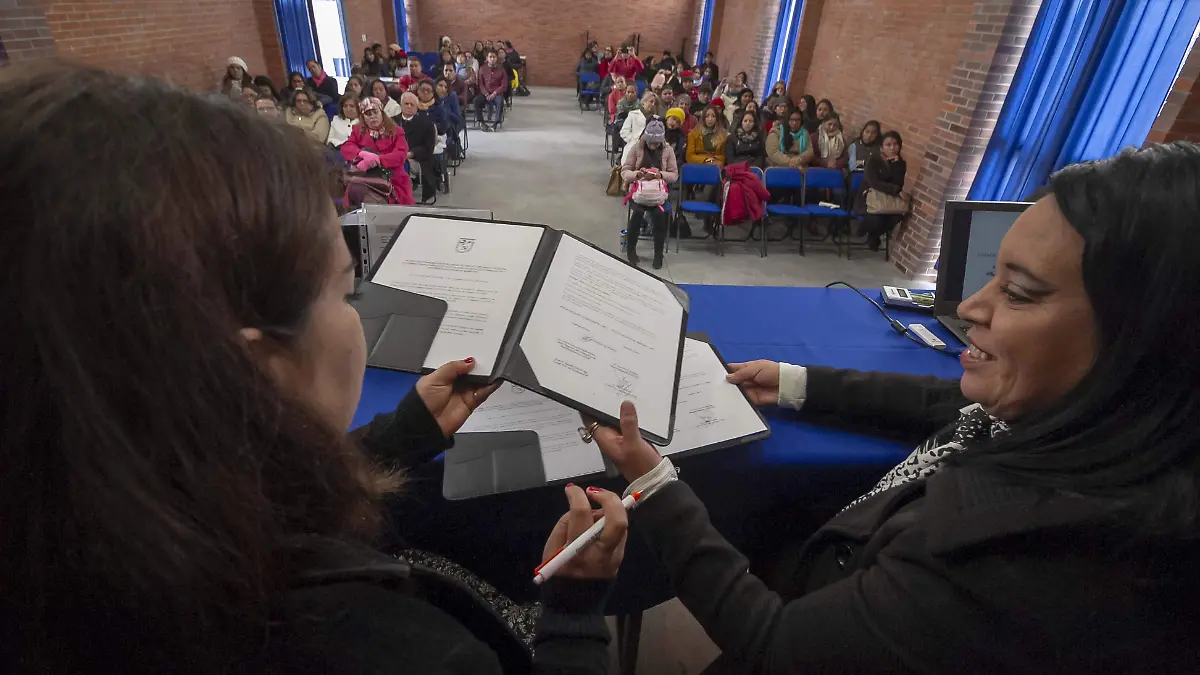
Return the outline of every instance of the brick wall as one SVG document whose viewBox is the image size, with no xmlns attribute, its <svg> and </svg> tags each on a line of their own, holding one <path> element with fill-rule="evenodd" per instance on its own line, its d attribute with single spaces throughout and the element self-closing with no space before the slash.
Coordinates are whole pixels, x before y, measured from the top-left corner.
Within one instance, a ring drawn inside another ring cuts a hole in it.
<svg viewBox="0 0 1200 675">
<path fill-rule="evenodd" d="M 1194 49 L 1189 54 L 1146 140 L 1146 144 L 1178 140 L 1200 142 L 1200 91 L 1195 91 L 1196 80 L 1200 77 L 1200 52 Z"/>
<path fill-rule="evenodd" d="M 391 0 L 343 0 L 345 22 L 351 61 L 360 64 L 364 49 L 375 43 L 387 44 L 391 41 L 386 29 L 389 23 L 393 25 L 390 33 L 394 35 L 394 18 Z"/>
<path fill-rule="evenodd" d="M 3 44 L 4 53 L 10 63 L 48 58 L 54 55 L 55 47 L 52 35 L 39 0 L 0 0 L 0 40 Z"/>
<path fill-rule="evenodd" d="M 736 2 L 717 0 L 715 4 L 722 7 L 720 15 L 714 17 L 713 35 L 710 42 L 710 50 L 714 52 L 722 77 L 728 77 L 739 71 L 747 72 L 750 86 L 759 97 L 763 90 L 780 4 L 780 0 L 740 0 Z"/>
<path fill-rule="evenodd" d="M 613 0 L 600 7 L 565 4 L 557 0 L 441 0 L 430 1 L 416 0 L 416 32 L 410 31 L 414 49 L 425 52 L 434 49 L 439 35 L 447 34 L 466 48 L 476 40 L 501 37 L 511 41 L 520 53 L 527 57 L 530 83 L 543 86 L 574 86 L 574 70 L 588 33 L 602 45 L 618 45 L 634 33 L 642 34 L 640 56 L 666 51 L 677 52 L 685 40 L 690 42 L 696 8 L 695 0 L 661 0 L 651 3 L 633 0 Z"/>
<path fill-rule="evenodd" d="M 867 5 L 853 0 L 809 0 L 806 5 L 791 83 L 793 94 L 810 93 L 817 98 L 830 98 L 842 116 L 848 133 L 853 136 L 867 119 L 879 119 L 885 130 L 894 129 L 902 133 L 907 167 L 906 185 L 914 200 L 913 214 L 892 244 L 894 261 L 905 273 L 918 278 L 929 278 L 938 253 L 945 200 L 962 198 L 968 190 L 1000 110 L 1041 0 L 944 0 L 934 3 L 917 0 L 884 0 Z"/>
<path fill-rule="evenodd" d="M 224 71 L 227 57 L 237 55 L 246 61 L 252 74 L 267 73 L 280 85 L 284 76 L 271 0 L 47 0 L 42 4 L 59 56 L 122 72 L 160 76 L 198 90 L 215 90 Z"/>
</svg>

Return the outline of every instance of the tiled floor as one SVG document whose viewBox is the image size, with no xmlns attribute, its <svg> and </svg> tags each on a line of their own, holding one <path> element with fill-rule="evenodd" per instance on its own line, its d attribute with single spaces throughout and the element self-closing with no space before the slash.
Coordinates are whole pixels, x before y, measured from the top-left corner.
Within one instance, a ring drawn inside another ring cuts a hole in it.
<svg viewBox="0 0 1200 675">
<path fill-rule="evenodd" d="M 612 252 L 619 252 L 619 232 L 623 228 L 626 210 L 621 199 L 604 195 L 610 170 L 604 151 L 602 119 L 599 111 L 580 113 L 572 89 L 534 88 L 531 97 L 517 98 L 501 132 L 470 131 L 468 158 L 451 182 L 452 194 L 439 196 L 438 204 L 490 209 L 498 219 L 543 223 L 576 234 Z M 759 258 L 759 243 L 726 244 L 724 257 L 718 257 L 711 242 L 685 242 L 677 255 L 672 244 L 660 275 L 677 283 L 755 285 L 818 286 L 837 280 L 874 288 L 884 284 L 906 285 L 902 274 L 879 253 L 856 251 L 853 259 L 839 258 L 830 246 L 810 248 L 802 258 L 794 243 L 773 243 L 766 258 Z M 639 245 L 639 253 L 648 260 L 653 249 L 649 241 Z"/>
<path fill-rule="evenodd" d="M 543 223 L 571 232 L 615 253 L 619 252 L 619 235 L 626 213 L 620 199 L 604 195 L 610 169 L 603 148 L 602 120 L 598 112 L 580 113 L 572 90 L 537 88 L 529 98 L 518 98 L 500 133 L 470 132 L 468 158 L 452 181 L 450 195 L 440 195 L 437 204 L 490 209 L 498 219 Z M 686 242 L 678 254 L 671 245 L 661 275 L 677 283 L 814 286 L 840 280 L 868 288 L 886 284 L 907 285 L 901 273 L 878 253 L 856 252 L 854 259 L 839 258 L 831 248 L 809 250 L 802 258 L 794 244 L 774 243 L 767 258 L 759 258 L 758 243 L 727 244 L 724 257 L 718 257 L 711 243 Z M 644 618 L 638 672 L 647 675 L 691 675 L 701 672 L 720 652 L 681 604 L 673 600 L 648 611 Z M 653 247 L 645 241 L 638 250 L 647 261 Z"/>
</svg>

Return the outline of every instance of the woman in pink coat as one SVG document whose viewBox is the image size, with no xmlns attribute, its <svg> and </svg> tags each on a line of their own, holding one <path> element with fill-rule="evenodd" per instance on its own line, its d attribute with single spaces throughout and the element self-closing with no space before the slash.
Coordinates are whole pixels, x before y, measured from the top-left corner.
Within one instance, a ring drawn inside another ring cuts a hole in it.
<svg viewBox="0 0 1200 675">
<path fill-rule="evenodd" d="M 340 146 L 341 155 L 360 172 L 366 172 L 374 168 L 391 170 L 391 182 L 394 188 L 391 203 L 410 205 L 414 204 L 411 182 L 404 166 L 409 154 L 409 148 L 403 130 L 390 118 L 384 115 L 381 102 L 372 96 L 360 100 L 359 107 L 362 124 L 355 126 L 348 140 Z M 350 199 L 354 201 L 354 194 L 349 194 Z"/>
</svg>

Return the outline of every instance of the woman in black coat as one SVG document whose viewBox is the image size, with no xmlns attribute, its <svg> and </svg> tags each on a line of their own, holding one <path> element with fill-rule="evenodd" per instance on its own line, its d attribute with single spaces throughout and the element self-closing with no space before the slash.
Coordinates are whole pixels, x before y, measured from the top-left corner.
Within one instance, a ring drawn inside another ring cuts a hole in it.
<svg viewBox="0 0 1200 675">
<path fill-rule="evenodd" d="M 459 378 L 476 367 L 472 358 L 452 362 L 419 380 L 395 411 L 348 435 L 360 394 L 367 351 L 359 315 L 353 263 L 330 201 L 325 154 L 296 129 L 166 84 L 78 67 L 49 64 L 0 81 L 2 155 L 13 160 L 0 187 L 0 204 L 9 215 L 0 262 L 10 275 L 0 289 L 3 306 L 28 309 L 7 315 L 11 330 L 0 350 L 0 419 L 6 469 L 0 472 L 0 673 L 430 673 L 607 673 L 607 630 L 600 612 L 623 551 L 625 512 L 613 493 L 592 492 L 614 527 L 543 589 L 543 610 L 531 652 L 489 606 L 450 577 L 380 554 L 370 546 L 382 530 L 385 503 L 416 490 L 401 474 L 425 465 L 451 443 L 451 436 L 492 389 L 463 386 Z M 562 519 L 546 545 L 550 553 L 593 523 L 587 495 L 572 486 L 566 490 L 572 514 Z M 80 127 L 70 105 L 46 107 L 46 96 L 64 90 L 89 102 L 88 124 Z M 51 167 L 72 173 L 72 200 L 51 199 Z M 131 109 L 142 116 L 138 134 L 126 134 Z M 46 264 L 70 274 L 43 275 Z M 259 170 L 268 155 L 273 170 Z"/>
<path fill-rule="evenodd" d="M 765 139 L 760 127 L 757 113 L 750 110 L 741 109 L 734 115 L 734 125 L 729 133 L 725 147 L 725 166 L 747 161 L 750 166 L 762 168 L 766 161 Z"/>
<path fill-rule="evenodd" d="M 862 186 L 855 198 L 855 212 L 863 215 L 868 247 L 873 251 L 877 251 L 881 243 L 881 237 L 903 219 L 903 214 L 873 214 L 868 211 L 867 190 L 875 190 L 887 195 L 898 197 L 908 201 L 910 196 L 904 189 L 906 174 L 906 161 L 901 157 L 902 139 L 898 131 L 890 131 L 882 135 L 879 154 L 868 154 L 865 167 Z"/>
<path fill-rule="evenodd" d="M 731 376 L 758 404 L 799 408 L 799 414 L 890 429 L 918 442 L 913 453 L 805 542 L 780 542 L 781 573 L 767 584 L 747 572 L 749 561 L 718 534 L 697 496 L 637 433 L 636 411 L 625 403 L 620 430 L 600 429 L 594 438 L 642 495 L 632 520 L 662 561 L 680 598 L 723 651 L 712 673 L 1102 673 L 1197 672 L 1200 660 L 1195 641 L 1200 625 L 1200 359 L 1194 358 L 1200 338 L 1200 230 L 1193 225 L 1200 207 L 1200 147 L 1180 142 L 1124 152 L 1113 159 L 1067 167 L 1050 178 L 1050 193 L 1023 213 L 1002 240 L 994 278 L 958 308 L 971 325 L 961 381 L 761 362 L 734 364 Z"/>
</svg>

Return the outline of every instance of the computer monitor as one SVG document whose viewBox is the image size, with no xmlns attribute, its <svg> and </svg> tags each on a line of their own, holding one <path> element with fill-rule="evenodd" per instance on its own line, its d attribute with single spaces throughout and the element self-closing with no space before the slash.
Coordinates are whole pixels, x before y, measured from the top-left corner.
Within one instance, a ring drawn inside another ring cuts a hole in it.
<svg viewBox="0 0 1200 675">
<path fill-rule="evenodd" d="M 957 307 L 961 301 L 978 291 L 995 276 L 997 255 L 1002 239 L 1022 212 L 1033 204 L 1020 202 L 947 201 L 942 233 L 935 298 L 935 314 L 939 316 L 956 316 Z"/>
</svg>

